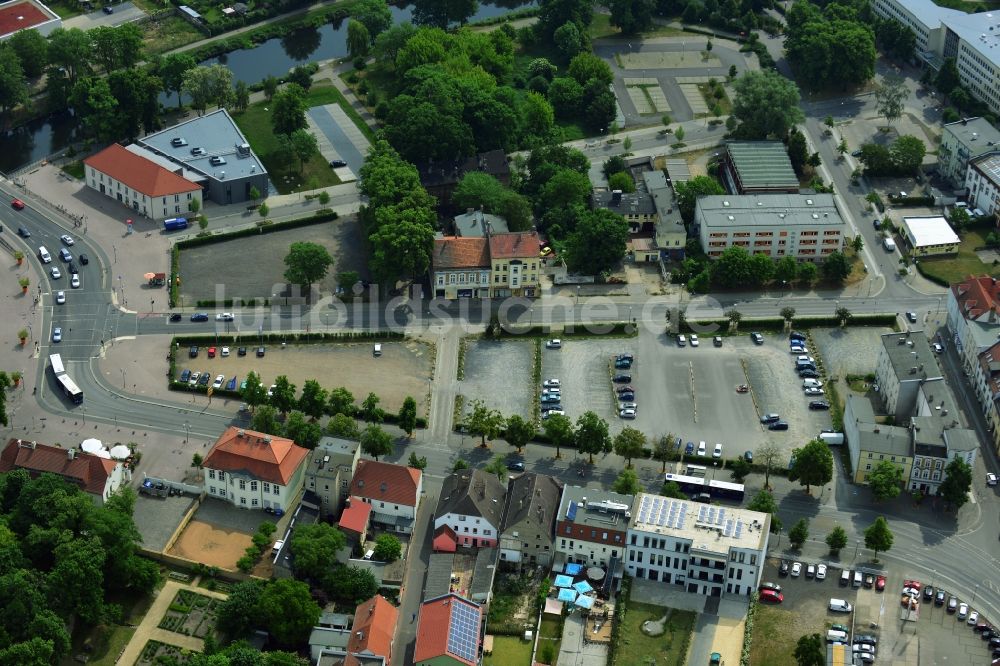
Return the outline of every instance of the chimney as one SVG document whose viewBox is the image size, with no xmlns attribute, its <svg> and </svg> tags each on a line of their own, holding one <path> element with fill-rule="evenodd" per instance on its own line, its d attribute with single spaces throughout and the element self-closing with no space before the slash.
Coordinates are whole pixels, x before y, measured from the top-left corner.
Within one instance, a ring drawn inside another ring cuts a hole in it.
<svg viewBox="0 0 1000 666">
<path fill-rule="evenodd" d="M 72 461 L 76 458 L 76 453 L 75 449 L 68 449 L 67 452 L 68 460 Z"/>
</svg>

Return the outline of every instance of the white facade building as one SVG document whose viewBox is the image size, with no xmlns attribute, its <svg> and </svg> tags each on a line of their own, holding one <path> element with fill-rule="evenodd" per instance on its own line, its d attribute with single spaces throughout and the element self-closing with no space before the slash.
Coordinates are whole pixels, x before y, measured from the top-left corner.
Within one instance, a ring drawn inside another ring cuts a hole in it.
<svg viewBox="0 0 1000 666">
<path fill-rule="evenodd" d="M 219 438 L 203 462 L 206 489 L 209 496 L 225 500 L 240 508 L 253 509 L 267 509 L 286 511 L 303 487 L 305 472 L 304 468 L 308 450 L 298 446 L 289 439 L 237 428 L 231 426 Z"/>
<path fill-rule="evenodd" d="M 724 593 L 747 596 L 756 590 L 760 582 L 767 550 L 771 517 L 767 514 L 735 508 L 715 506 L 641 493 L 634 500 L 627 535 L 628 543 L 625 564 L 628 573 L 637 578 L 677 585 L 686 591 L 707 596 L 720 596 Z"/>
</svg>

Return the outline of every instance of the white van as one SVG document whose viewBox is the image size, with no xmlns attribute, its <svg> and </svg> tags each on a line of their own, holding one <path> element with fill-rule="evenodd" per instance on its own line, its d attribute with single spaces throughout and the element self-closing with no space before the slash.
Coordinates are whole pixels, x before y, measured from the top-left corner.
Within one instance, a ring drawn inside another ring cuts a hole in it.
<svg viewBox="0 0 1000 666">
<path fill-rule="evenodd" d="M 373 356 L 378 357 L 382 355 L 382 344 L 380 343 L 375 343 L 373 349 Z"/>
<path fill-rule="evenodd" d="M 853 574 L 853 587 L 857 588 L 861 587 L 863 580 L 863 576 L 861 572 L 856 569 Z"/>
<path fill-rule="evenodd" d="M 893 239 L 888 237 L 883 239 L 883 245 L 885 250 L 890 252 L 895 251 L 896 245 Z"/>
<path fill-rule="evenodd" d="M 823 384 L 819 381 L 815 379 L 811 378 L 805 378 L 802 383 L 802 388 L 822 388 Z"/>
<path fill-rule="evenodd" d="M 851 612 L 853 609 L 852 605 L 843 599 L 831 598 L 829 604 L 829 610 L 839 612 Z"/>
<path fill-rule="evenodd" d="M 38 254 L 42 262 L 47 264 L 51 262 L 52 260 L 51 256 L 48 251 L 43 245 L 38 248 Z"/>
<path fill-rule="evenodd" d="M 365 554 L 363 558 L 365 560 L 372 560 L 373 558 L 374 553 L 374 549 L 369 549 Z"/>
<path fill-rule="evenodd" d="M 818 439 L 829 445 L 841 445 L 845 442 L 844 433 L 838 432 L 824 432 L 819 434 Z"/>
<path fill-rule="evenodd" d="M 848 635 L 846 632 L 837 630 L 828 630 L 827 635 L 827 642 L 839 642 L 846 643 Z"/>
</svg>

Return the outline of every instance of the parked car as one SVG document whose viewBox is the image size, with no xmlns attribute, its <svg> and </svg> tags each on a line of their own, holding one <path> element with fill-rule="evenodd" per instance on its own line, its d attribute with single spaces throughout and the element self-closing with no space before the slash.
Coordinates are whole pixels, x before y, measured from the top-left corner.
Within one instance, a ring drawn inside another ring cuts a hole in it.
<svg viewBox="0 0 1000 666">
<path fill-rule="evenodd" d="M 630 369 L 632 365 L 632 361 L 627 359 L 616 359 L 613 366 L 617 369 Z"/>
<path fill-rule="evenodd" d="M 762 582 L 759 587 L 759 592 L 767 589 L 777 592 L 781 592 L 782 590 L 781 585 L 771 582 Z"/>
<path fill-rule="evenodd" d="M 619 393 L 631 392 L 635 392 L 635 389 L 630 385 L 616 387 L 616 392 Z"/>
<path fill-rule="evenodd" d="M 689 455 L 693 454 L 695 450 L 695 446 L 693 442 L 690 441 L 686 443 L 685 450 L 685 455 Z"/>
<path fill-rule="evenodd" d="M 66 301 L 65 292 L 60 290 L 56 292 L 55 299 L 56 304 L 65 304 Z"/>
<path fill-rule="evenodd" d="M 816 568 L 815 578 L 818 580 L 825 580 L 827 572 L 827 565 L 823 564 L 818 564 Z"/>
<path fill-rule="evenodd" d="M 803 354 L 807 354 L 809 350 L 805 346 L 798 344 L 792 344 L 790 347 L 790 353 Z"/>
<path fill-rule="evenodd" d="M 199 351 L 199 347 L 195 346 L 191 346 L 189 349 L 189 357 L 192 358 L 196 358 L 198 355 Z"/>
<path fill-rule="evenodd" d="M 996 474 L 992 473 L 986 473 L 986 482 L 988 486 L 996 486 L 998 482 L 998 478 Z"/>
<path fill-rule="evenodd" d="M 219 374 L 215 379 L 212 385 L 214 389 L 218 389 L 222 387 L 226 380 L 225 375 Z"/>
<path fill-rule="evenodd" d="M 923 586 L 921 582 L 917 580 L 913 579 L 907 579 L 903 581 L 903 588 L 911 588 L 916 590 L 919 592 Z"/>
<path fill-rule="evenodd" d="M 190 374 L 189 385 L 193 387 L 197 385 L 202 373 L 196 371 Z"/>
<path fill-rule="evenodd" d="M 786 431 L 789 429 L 789 425 L 787 422 L 779 420 L 770 424 L 768 427 L 769 430 L 776 431 Z"/>
<path fill-rule="evenodd" d="M 802 368 L 804 369 L 799 369 L 798 373 L 799 377 L 804 379 L 807 378 L 818 379 L 820 375 L 817 370 L 809 368 Z"/>
<path fill-rule="evenodd" d="M 870 589 L 874 587 L 875 581 L 875 576 L 871 574 L 865 575 L 864 583 L 864 587 Z"/>
<path fill-rule="evenodd" d="M 791 331 L 789 334 L 790 341 L 795 340 L 804 341 L 806 340 L 806 336 L 804 333 L 796 331 Z"/>
<path fill-rule="evenodd" d="M 635 401 L 635 394 L 630 392 L 620 393 L 618 396 L 619 401 Z"/>
<path fill-rule="evenodd" d="M 747 450 L 743 455 L 745 461 L 752 464 L 753 462 L 753 452 L 749 450 Z"/>
<path fill-rule="evenodd" d="M 88 265 L 89 263 L 89 258 L 87 254 L 83 253 L 81 254 L 80 254 L 78 258 L 82 266 L 83 265 Z"/>
<path fill-rule="evenodd" d="M 214 358 L 216 355 L 216 348 L 214 347 L 208 347 L 207 352 L 208 358 Z"/>
<path fill-rule="evenodd" d="M 260 358 L 265 356 L 265 347 L 263 346 L 259 346 L 256 350 L 256 357 Z"/>
<path fill-rule="evenodd" d="M 723 345 L 723 340 L 721 336 L 714 336 L 713 339 L 713 345 L 716 347 L 722 347 Z"/>
<path fill-rule="evenodd" d="M 779 575 L 783 577 L 789 575 L 790 566 L 787 561 L 782 560 L 779 566 Z"/>
<path fill-rule="evenodd" d="M 553 387 L 549 388 L 544 388 L 542 392 L 543 394 L 552 395 L 557 395 L 557 396 L 561 394 L 561 389 L 557 387 Z"/>
<path fill-rule="evenodd" d="M 948 601 L 947 610 L 948 613 L 954 613 L 957 611 L 959 602 L 957 597 L 951 596 Z"/>
<path fill-rule="evenodd" d="M 687 343 L 687 337 L 683 334 L 679 334 L 677 338 L 677 345 L 680 347 L 685 347 Z"/>
<path fill-rule="evenodd" d="M 830 403 L 825 400 L 815 400 L 809 402 L 809 409 L 814 410 L 830 410 Z"/>
<path fill-rule="evenodd" d="M 630 383 L 632 380 L 632 376 L 628 374 L 618 374 L 613 377 L 613 381 L 616 383 Z"/>
<path fill-rule="evenodd" d="M 636 409 L 622 409 L 619 413 L 620 418 L 625 419 L 636 419 Z"/>
<path fill-rule="evenodd" d="M 805 578 L 814 578 L 815 576 L 816 568 L 814 564 L 808 564 L 806 567 Z"/>
<path fill-rule="evenodd" d="M 822 388 L 815 387 L 811 387 L 804 389 L 804 394 L 808 396 L 818 396 L 826 394 Z"/>
<path fill-rule="evenodd" d="M 855 635 L 854 640 L 854 644 L 865 644 L 875 646 L 877 645 L 878 641 L 876 637 L 872 635 L 867 635 L 863 634 L 861 635 Z"/>
<path fill-rule="evenodd" d="M 560 379 L 548 379 L 543 382 L 543 387 L 548 388 L 560 388 Z"/>
<path fill-rule="evenodd" d="M 690 345 L 693 347 L 698 347 L 700 343 L 699 339 L 697 334 L 691 334 L 690 337 Z"/>
<path fill-rule="evenodd" d="M 329 164 L 331 168 L 339 168 L 347 166 L 345 160 L 336 159 L 335 160 L 331 160 Z"/>
<path fill-rule="evenodd" d="M 752 341 L 756 344 L 761 345 L 764 343 L 764 338 L 761 333 L 757 332 L 752 332 L 751 337 Z"/>
<path fill-rule="evenodd" d="M 713 452 L 712 457 L 717 459 L 722 457 L 723 451 L 723 445 L 720 443 L 716 443 Z"/>
<path fill-rule="evenodd" d="M 546 342 L 546 348 L 551 349 L 561 349 L 561 339 L 551 339 Z"/>
<path fill-rule="evenodd" d="M 211 376 L 209 372 L 204 372 L 199 379 L 198 385 L 203 386 L 207 386 L 211 380 Z"/>
<path fill-rule="evenodd" d="M 190 321 L 195 322 L 205 322 L 209 320 L 208 313 L 195 313 L 190 316 Z"/>
<path fill-rule="evenodd" d="M 189 369 L 184 369 L 181 374 L 178 381 L 182 383 L 186 383 L 190 380 L 191 372 Z"/>
<path fill-rule="evenodd" d="M 242 357 L 246 356 L 247 352 L 247 348 L 242 346 L 238 348 L 237 353 L 238 356 Z"/>
<path fill-rule="evenodd" d="M 782 593 L 772 590 L 766 589 L 761 591 L 759 597 L 760 601 L 767 603 L 773 603 L 778 604 L 782 603 L 784 598 Z"/>
<path fill-rule="evenodd" d="M 934 597 L 935 593 L 935 589 L 930 586 L 926 586 L 923 590 L 923 596 L 925 601 L 931 601 Z"/>
<path fill-rule="evenodd" d="M 622 402 L 618 405 L 620 409 L 629 409 L 633 410 L 633 411 L 637 409 L 637 402 Z"/>
<path fill-rule="evenodd" d="M 790 575 L 793 577 L 797 577 L 801 574 L 802 568 L 801 563 L 797 562 L 793 562 L 791 566 Z"/>
<path fill-rule="evenodd" d="M 81 284 L 80 279 L 78 274 L 72 274 L 70 282 L 72 288 L 79 288 Z"/>
<path fill-rule="evenodd" d="M 230 348 L 226 346 L 225 346 L 221 348 L 220 355 L 222 357 L 228 357 L 230 354 Z"/>
<path fill-rule="evenodd" d="M 780 415 L 776 413 L 767 413 L 760 418 L 760 422 L 763 424 L 767 424 L 775 422 L 780 420 Z"/>
<path fill-rule="evenodd" d="M 886 579 L 884 575 L 880 575 L 876 577 L 875 589 L 880 592 L 884 591 L 886 583 Z"/>
<path fill-rule="evenodd" d="M 935 606 L 940 606 L 944 605 L 946 596 L 946 592 L 942 589 L 938 589 L 935 594 L 934 601 Z"/>
<path fill-rule="evenodd" d="M 520 461 L 514 461 L 507 464 L 507 469 L 510 471 L 525 471 L 525 466 L 524 462 Z"/>
<path fill-rule="evenodd" d="M 972 611 L 969 615 L 967 620 L 967 624 L 971 626 L 975 626 L 979 620 L 979 615 L 978 611 Z"/>
<path fill-rule="evenodd" d="M 556 403 L 561 400 L 561 396 L 554 394 L 542 394 L 540 397 L 540 402 L 544 404 L 545 403 Z"/>
<path fill-rule="evenodd" d="M 964 620 L 968 616 L 969 612 L 969 605 L 965 602 L 961 602 L 958 607 L 957 619 Z"/>
</svg>

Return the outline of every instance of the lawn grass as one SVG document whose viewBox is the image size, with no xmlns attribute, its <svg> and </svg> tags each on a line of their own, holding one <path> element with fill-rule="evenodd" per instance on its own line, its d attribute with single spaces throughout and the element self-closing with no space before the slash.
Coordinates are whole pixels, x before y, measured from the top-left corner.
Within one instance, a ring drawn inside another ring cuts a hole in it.
<svg viewBox="0 0 1000 666">
<path fill-rule="evenodd" d="M 615 662 L 616 666 L 647 666 L 652 659 L 657 665 L 675 666 L 685 666 L 687 657 L 686 653 L 690 635 L 693 630 L 697 614 L 693 612 L 665 608 L 633 601 L 629 601 L 625 622 L 621 629 L 621 642 Z M 651 637 L 642 632 L 641 627 L 646 620 L 659 620 L 669 612 L 670 616 L 667 622 L 666 632 L 662 636 Z"/>
<path fill-rule="evenodd" d="M 78 160 L 62 166 L 60 169 L 68 175 L 80 180 L 84 179 L 85 175 L 85 169 L 82 161 Z"/>
<path fill-rule="evenodd" d="M 279 140 L 273 131 L 271 121 L 271 113 L 267 110 L 268 104 L 265 100 L 250 105 L 245 112 L 234 114 L 235 121 L 268 171 L 271 179 L 280 194 L 311 190 L 338 184 L 339 180 L 322 155 L 317 150 L 301 167 L 297 158 L 286 159 L 282 152 Z M 311 94 L 320 95 L 320 91 L 311 91 Z"/>
<path fill-rule="evenodd" d="M 754 621 L 753 634 L 750 657 L 750 662 L 755 666 L 785 666 L 796 663 L 794 650 L 799 637 L 805 632 L 798 628 L 796 614 L 771 606 L 761 604 L 758 608 Z"/>
<path fill-rule="evenodd" d="M 543 647 L 547 644 L 552 646 L 551 654 L 553 655 L 551 662 L 542 662 L 555 664 L 559 654 L 564 620 L 561 616 L 557 617 L 546 614 L 542 619 L 539 630 L 540 641 L 538 650 L 536 656 L 536 660 L 540 660 L 544 653 Z"/>
<path fill-rule="evenodd" d="M 709 108 L 711 110 L 715 104 L 718 104 L 721 110 L 719 117 L 725 117 L 731 114 L 732 110 L 732 104 L 723 88 L 723 96 L 717 100 L 713 93 L 713 88 L 707 83 L 696 84 L 698 89 Z M 712 115 L 711 112 L 708 114 L 700 114 L 703 115 Z M 723 83 L 720 79 L 719 84 Z"/>
<path fill-rule="evenodd" d="M 987 274 L 995 277 L 1000 276 L 1000 266 L 983 263 L 975 253 L 973 249 L 985 246 L 984 238 L 987 232 L 980 230 L 967 230 L 961 235 L 962 239 L 957 256 L 942 258 L 918 258 L 920 268 L 923 273 L 945 281 L 950 284 L 966 279 L 971 275 L 980 275 Z"/>
<path fill-rule="evenodd" d="M 594 13 L 592 21 L 589 27 L 589 33 L 591 40 L 606 38 L 612 38 L 620 36 L 620 31 L 617 27 L 610 25 L 610 14 Z"/>
<path fill-rule="evenodd" d="M 172 15 L 161 19 L 155 19 L 141 23 L 143 50 L 147 57 L 166 52 L 202 39 L 205 36 L 185 20 L 177 16 Z"/>
<path fill-rule="evenodd" d="M 494 636 L 493 653 L 483 657 L 483 666 L 531 666 L 532 642 L 523 640 L 514 636 Z"/>
</svg>

